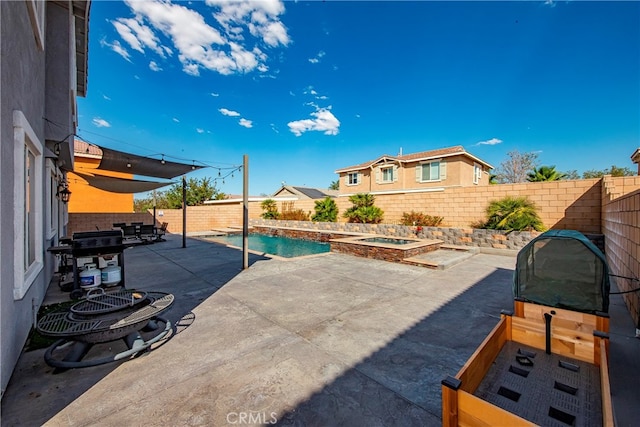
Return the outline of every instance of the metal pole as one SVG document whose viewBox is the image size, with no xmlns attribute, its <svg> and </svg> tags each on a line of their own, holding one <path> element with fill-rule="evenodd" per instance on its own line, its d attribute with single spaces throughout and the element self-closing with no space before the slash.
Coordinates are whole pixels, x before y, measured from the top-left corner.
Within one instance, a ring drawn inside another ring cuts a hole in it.
<svg viewBox="0 0 640 427">
<path fill-rule="evenodd" d="M 183 224 L 182 223 L 183 228 L 182 243 L 182 248 L 186 248 L 186 211 L 187 207 L 186 198 L 186 178 L 183 174 L 182 181 L 182 200 L 183 216 L 182 220 Z"/>
<path fill-rule="evenodd" d="M 248 207 L 248 194 L 249 190 L 248 177 L 248 155 L 245 154 L 243 157 L 243 269 L 247 269 L 249 267 L 248 260 L 248 224 L 249 220 Z"/>
<path fill-rule="evenodd" d="M 156 198 L 156 190 L 153 190 L 153 225 L 155 228 L 156 224 L 156 207 L 157 203 Z"/>
</svg>

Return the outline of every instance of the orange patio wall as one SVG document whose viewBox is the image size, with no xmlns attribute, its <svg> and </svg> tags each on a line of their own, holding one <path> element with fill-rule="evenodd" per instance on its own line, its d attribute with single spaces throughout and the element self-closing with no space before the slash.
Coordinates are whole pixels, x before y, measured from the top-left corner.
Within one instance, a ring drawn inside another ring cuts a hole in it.
<svg viewBox="0 0 640 427">
<path fill-rule="evenodd" d="M 96 188 L 89 185 L 87 181 L 70 171 L 67 178 L 69 185 L 69 189 L 72 193 L 68 205 L 68 213 L 107 213 L 124 212 L 133 213 L 134 209 L 133 204 L 134 194 L 123 194 L 104 191 Z M 74 168 L 81 171 L 89 172 L 98 166 L 100 159 L 88 158 L 80 157 L 76 156 L 74 160 Z M 134 176 L 130 174 L 99 170 L 99 174 L 104 175 L 130 179 Z"/>
</svg>

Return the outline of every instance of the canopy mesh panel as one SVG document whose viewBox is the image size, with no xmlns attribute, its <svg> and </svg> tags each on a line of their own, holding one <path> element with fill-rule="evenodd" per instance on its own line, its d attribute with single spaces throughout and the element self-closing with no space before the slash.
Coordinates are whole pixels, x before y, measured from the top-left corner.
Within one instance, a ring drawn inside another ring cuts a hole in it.
<svg viewBox="0 0 640 427">
<path fill-rule="evenodd" d="M 589 313 L 608 312 L 610 283 L 608 269 L 605 258 L 601 251 L 582 234 L 572 230 L 552 230 L 541 235 L 531 241 L 518 253 L 514 282 L 514 296 L 535 303 Z"/>
</svg>

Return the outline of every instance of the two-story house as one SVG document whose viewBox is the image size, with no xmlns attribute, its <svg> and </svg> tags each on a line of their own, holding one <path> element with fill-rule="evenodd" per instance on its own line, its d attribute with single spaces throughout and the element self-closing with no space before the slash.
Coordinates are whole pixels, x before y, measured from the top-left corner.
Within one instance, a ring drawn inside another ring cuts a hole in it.
<svg viewBox="0 0 640 427">
<path fill-rule="evenodd" d="M 3 394 L 19 357 L 54 273 L 56 257 L 46 249 L 57 244 L 60 237 L 66 235 L 67 217 L 67 172 L 73 169 L 73 138 L 78 122 L 76 96 L 85 96 L 87 85 L 87 47 L 90 1 L 58 1 L 26 0 L 22 1 L 0 1 L 0 50 L 2 54 L 0 73 L 0 142 L 1 205 L 0 210 L 0 270 L 0 386 Z"/>
<path fill-rule="evenodd" d="M 489 172 L 493 166 L 468 152 L 461 146 L 445 148 L 404 155 L 400 154 L 396 156 L 384 155 L 372 161 L 339 169 L 335 171 L 339 176 L 339 195 L 345 195 L 360 193 L 383 194 L 415 192 L 440 191 L 448 187 L 456 187 L 489 184 Z"/>
</svg>

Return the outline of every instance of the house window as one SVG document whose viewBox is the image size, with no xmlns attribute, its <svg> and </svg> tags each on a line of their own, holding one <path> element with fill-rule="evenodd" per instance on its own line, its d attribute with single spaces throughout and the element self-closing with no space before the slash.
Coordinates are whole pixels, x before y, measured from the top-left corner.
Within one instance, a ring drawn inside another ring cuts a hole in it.
<svg viewBox="0 0 640 427">
<path fill-rule="evenodd" d="M 479 184 L 482 174 L 482 168 L 479 164 L 475 163 L 474 164 L 473 179 L 473 183 L 475 184 Z"/>
<path fill-rule="evenodd" d="M 14 299 L 22 299 L 43 267 L 43 177 L 43 147 L 23 113 L 15 110 L 13 115 L 14 135 L 14 240 L 16 244 L 14 252 Z"/>
<path fill-rule="evenodd" d="M 58 170 L 52 159 L 46 159 L 46 175 L 48 178 L 48 188 L 46 192 L 46 204 L 47 208 L 46 213 L 46 239 L 52 239 L 57 232 L 59 204 L 58 199 L 56 196 L 58 188 L 57 189 L 58 181 Z"/>
<path fill-rule="evenodd" d="M 381 167 L 380 172 L 381 170 L 381 182 L 385 183 L 389 183 L 394 181 L 394 168 L 395 167 L 392 166 L 388 167 Z"/>
<path fill-rule="evenodd" d="M 360 182 L 359 177 L 359 173 L 355 172 L 351 172 L 353 173 L 348 173 L 347 181 L 347 185 L 358 185 Z"/>
<path fill-rule="evenodd" d="M 436 161 L 422 164 L 419 166 L 420 170 L 420 181 L 422 182 L 435 181 L 439 181 L 441 178 L 441 168 L 440 161 Z"/>
</svg>

